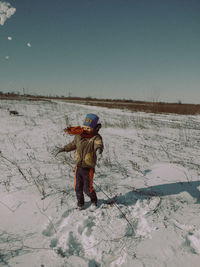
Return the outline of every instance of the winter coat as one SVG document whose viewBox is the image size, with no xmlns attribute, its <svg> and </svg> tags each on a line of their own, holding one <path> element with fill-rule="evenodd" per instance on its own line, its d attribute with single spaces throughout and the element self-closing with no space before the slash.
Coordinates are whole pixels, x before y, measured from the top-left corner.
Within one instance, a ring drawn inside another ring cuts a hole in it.
<svg viewBox="0 0 200 267">
<path fill-rule="evenodd" d="M 96 156 L 96 150 L 99 148 L 102 152 L 103 150 L 103 144 L 102 137 L 98 134 L 90 138 L 85 138 L 80 135 L 76 135 L 71 143 L 67 144 L 64 148 L 65 151 L 68 152 L 75 150 L 74 157 L 77 166 L 79 166 L 83 168 L 94 168 L 96 164 L 97 157 Z"/>
</svg>

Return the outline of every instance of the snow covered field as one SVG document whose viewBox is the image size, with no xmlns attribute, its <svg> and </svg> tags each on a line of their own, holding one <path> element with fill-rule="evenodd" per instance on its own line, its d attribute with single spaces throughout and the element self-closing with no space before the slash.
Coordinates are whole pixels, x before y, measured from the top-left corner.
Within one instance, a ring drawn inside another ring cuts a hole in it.
<svg viewBox="0 0 200 267">
<path fill-rule="evenodd" d="M 90 266 L 159 267 L 163 266 L 178 267 L 200 267 L 200 161 L 199 157 L 200 139 L 200 116 L 187 116 L 134 113 L 126 111 L 86 106 L 61 102 L 52 102 L 0 101 L 0 108 L 0 266 L 41 267 Z M 89 208 L 89 199 L 87 198 L 86 209 L 81 211 L 74 209 L 76 202 L 73 186 L 74 182 L 74 169 L 73 152 L 59 154 L 56 159 L 51 153 L 56 146 L 63 146 L 74 138 L 66 135 L 62 130 L 68 125 L 81 125 L 87 112 L 92 112 L 99 115 L 103 127 L 100 131 L 103 138 L 105 147 L 101 164 L 96 170 L 94 181 L 100 206 L 92 213 Z M 19 111 L 19 116 L 9 115 L 8 109 Z M 113 203 L 117 203 L 117 208 Z"/>
</svg>

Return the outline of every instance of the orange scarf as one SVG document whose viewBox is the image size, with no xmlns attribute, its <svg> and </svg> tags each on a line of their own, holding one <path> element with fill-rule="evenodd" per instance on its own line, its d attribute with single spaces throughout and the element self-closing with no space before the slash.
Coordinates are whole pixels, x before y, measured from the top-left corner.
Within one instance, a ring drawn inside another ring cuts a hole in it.
<svg viewBox="0 0 200 267">
<path fill-rule="evenodd" d="M 92 133 L 89 133 L 85 131 L 82 127 L 78 126 L 73 126 L 75 127 L 68 127 L 64 129 L 64 132 L 68 133 L 66 134 L 75 135 L 81 135 L 81 137 L 86 138 L 90 138 L 96 135 L 97 133 L 96 131 L 92 131 Z"/>
</svg>

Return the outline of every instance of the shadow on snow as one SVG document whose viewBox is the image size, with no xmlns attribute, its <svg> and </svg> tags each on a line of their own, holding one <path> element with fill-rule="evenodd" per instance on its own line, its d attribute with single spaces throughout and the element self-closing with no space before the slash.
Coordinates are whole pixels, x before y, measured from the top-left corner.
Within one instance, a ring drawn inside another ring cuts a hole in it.
<svg viewBox="0 0 200 267">
<path fill-rule="evenodd" d="M 112 204 L 112 201 L 117 203 L 118 204 L 132 205 L 135 204 L 138 199 L 144 199 L 156 196 L 162 197 L 163 196 L 175 195 L 179 194 L 183 192 L 188 192 L 192 197 L 196 199 L 196 203 L 200 203 L 200 192 L 198 188 L 200 185 L 200 181 L 192 181 L 190 182 L 181 182 L 166 184 L 152 186 L 145 188 L 141 188 L 135 189 L 137 188 L 132 188 L 132 190 L 123 195 L 119 195 L 115 197 L 112 199 L 108 200 L 108 203 Z"/>
</svg>

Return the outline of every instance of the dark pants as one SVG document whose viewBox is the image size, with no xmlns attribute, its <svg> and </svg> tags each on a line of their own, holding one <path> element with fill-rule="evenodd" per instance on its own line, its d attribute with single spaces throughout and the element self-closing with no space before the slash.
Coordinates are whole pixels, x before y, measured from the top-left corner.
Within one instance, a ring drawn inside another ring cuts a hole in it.
<svg viewBox="0 0 200 267">
<path fill-rule="evenodd" d="M 75 175 L 74 186 L 76 193 L 77 199 L 79 203 L 84 204 L 84 196 L 83 192 L 90 197 L 92 203 L 93 202 L 97 202 L 97 198 L 95 190 L 93 188 L 93 183 L 94 169 L 92 168 L 82 168 L 78 166 L 77 166 L 75 170 Z"/>
</svg>

